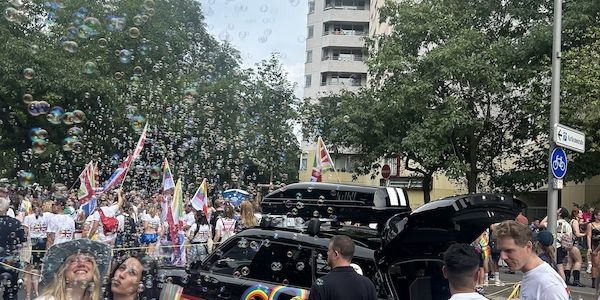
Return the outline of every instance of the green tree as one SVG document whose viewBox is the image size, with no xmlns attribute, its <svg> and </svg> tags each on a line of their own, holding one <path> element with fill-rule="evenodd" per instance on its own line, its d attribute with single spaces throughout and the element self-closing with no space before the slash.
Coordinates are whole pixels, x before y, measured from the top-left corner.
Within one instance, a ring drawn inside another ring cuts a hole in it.
<svg viewBox="0 0 600 300">
<path fill-rule="evenodd" d="M 250 102 L 247 113 L 250 119 L 249 125 L 254 133 L 250 140 L 248 150 L 255 163 L 264 174 L 268 174 L 269 181 L 278 180 L 286 180 L 297 181 L 297 172 L 299 165 L 298 158 L 300 153 L 297 139 L 292 129 L 298 118 L 298 100 L 294 93 L 294 87 L 287 79 L 287 74 L 282 67 L 275 53 L 270 58 L 261 61 L 257 66 L 256 74 L 252 78 L 252 88 L 250 98 Z"/>
<path fill-rule="evenodd" d="M 158 1 L 124 1 L 105 3 L 76 0 L 63 3 L 36 0 L 23 3 L 15 0 L 1 5 L 6 17 L 0 24 L 0 35 L 4 42 L 0 47 L 0 175 L 14 178 L 19 170 L 31 170 L 42 185 L 56 182 L 73 183 L 85 163 L 91 159 L 99 161 L 102 179 L 107 177 L 135 146 L 145 122 L 149 123 L 148 139 L 141 158 L 136 163 L 127 180 L 134 187 L 154 188 L 160 184 L 158 176 L 148 176 L 159 167 L 164 157 L 168 158 L 176 174 L 190 180 L 220 177 L 222 182 L 235 178 L 248 169 L 255 157 L 243 154 L 258 133 L 250 126 L 249 109 L 254 106 L 252 89 L 256 88 L 251 71 L 241 69 L 239 53 L 228 44 L 220 43 L 208 34 L 199 2 L 190 0 Z M 80 110 L 86 114 L 82 123 L 71 124 L 60 119 L 54 125 L 47 120 L 47 114 L 33 115 L 28 112 L 28 105 L 21 100 L 27 93 L 35 101 L 46 100 L 50 108 L 58 106 L 69 112 Z M 75 125 L 84 131 L 77 139 L 81 144 L 81 151 L 63 151 L 65 140 Z M 39 127 L 47 132 L 45 151 L 33 152 L 30 131 Z M 281 163 L 271 167 L 276 174 L 290 171 L 281 166 L 298 159 L 288 152 Z M 23 71 L 29 67 L 36 73 L 26 79 Z M 288 90 L 273 90 L 273 97 L 280 93 L 287 97 Z M 274 120 L 280 110 L 272 110 Z"/>
</svg>

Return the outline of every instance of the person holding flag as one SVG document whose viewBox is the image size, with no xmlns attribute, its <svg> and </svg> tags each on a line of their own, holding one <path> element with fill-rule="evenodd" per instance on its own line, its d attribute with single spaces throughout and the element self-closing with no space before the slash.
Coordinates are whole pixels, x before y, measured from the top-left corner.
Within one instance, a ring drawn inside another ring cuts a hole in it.
<svg viewBox="0 0 600 300">
<path fill-rule="evenodd" d="M 169 231 L 172 243 L 175 245 L 174 252 L 172 256 L 172 264 L 181 266 L 186 264 L 185 249 L 185 231 L 183 230 L 184 214 L 184 205 L 182 185 L 181 179 L 178 179 L 174 192 L 171 204 L 168 208 L 167 219 Z"/>
<path fill-rule="evenodd" d="M 118 212 L 123 204 L 124 200 L 122 189 L 117 189 L 117 203 L 113 205 L 100 207 L 91 215 L 90 219 L 92 222 L 91 229 L 88 236 L 91 240 L 93 234 L 97 232 L 97 239 L 99 242 L 107 244 L 112 247 L 114 246 L 117 234 L 118 220 L 117 222 L 116 216 Z"/>
<path fill-rule="evenodd" d="M 322 175 L 329 172 L 335 172 L 338 182 L 340 182 L 339 176 L 335 168 L 334 164 L 322 138 L 318 137 L 315 154 L 315 158 L 313 164 L 313 168 L 310 181 L 313 182 L 322 182 Z"/>
</svg>

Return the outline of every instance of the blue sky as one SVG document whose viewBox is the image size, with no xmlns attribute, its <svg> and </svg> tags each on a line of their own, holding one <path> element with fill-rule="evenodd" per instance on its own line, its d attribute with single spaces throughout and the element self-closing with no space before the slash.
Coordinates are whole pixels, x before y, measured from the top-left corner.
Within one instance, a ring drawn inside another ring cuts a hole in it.
<svg viewBox="0 0 600 300">
<path fill-rule="evenodd" d="M 308 9 L 306 0 L 201 0 L 209 32 L 219 40 L 227 40 L 241 52 L 244 67 L 252 67 L 261 60 L 269 57 L 271 52 L 280 52 L 281 60 L 288 74 L 289 80 L 297 83 L 296 96 L 302 97 L 305 51 L 306 19 Z"/>
</svg>

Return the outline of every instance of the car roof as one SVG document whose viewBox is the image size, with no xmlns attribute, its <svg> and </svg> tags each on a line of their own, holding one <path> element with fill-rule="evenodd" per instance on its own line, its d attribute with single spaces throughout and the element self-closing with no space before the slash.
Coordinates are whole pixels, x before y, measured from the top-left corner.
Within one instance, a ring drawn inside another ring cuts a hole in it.
<svg viewBox="0 0 600 300">
<path fill-rule="evenodd" d="M 355 242 L 355 252 L 353 256 L 373 259 L 374 255 L 374 251 L 380 247 L 381 243 L 376 230 L 365 227 L 351 226 L 343 226 L 339 228 L 331 228 L 323 227 L 321 231 L 316 235 L 312 236 L 302 229 L 282 227 L 262 228 L 256 227 L 243 230 L 236 235 L 240 237 L 267 239 L 274 241 L 309 246 L 318 246 L 324 249 L 328 248 L 329 239 L 333 236 L 339 234 L 349 235 Z"/>
</svg>

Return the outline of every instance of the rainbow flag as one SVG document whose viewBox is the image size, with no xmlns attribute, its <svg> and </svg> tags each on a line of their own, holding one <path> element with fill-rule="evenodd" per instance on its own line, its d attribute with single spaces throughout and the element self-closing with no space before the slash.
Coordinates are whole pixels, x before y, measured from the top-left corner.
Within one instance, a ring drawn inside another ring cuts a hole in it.
<svg viewBox="0 0 600 300">
<path fill-rule="evenodd" d="M 337 174 L 333 161 L 326 147 L 322 138 L 318 137 L 317 143 L 316 147 L 315 158 L 313 165 L 313 169 L 311 175 L 311 182 L 322 182 L 322 175 L 328 172 L 333 172 Z"/>
<path fill-rule="evenodd" d="M 197 211 L 202 210 L 207 220 L 210 220 L 208 209 L 208 185 L 207 180 L 205 177 L 192 199 L 192 205 Z"/>
<path fill-rule="evenodd" d="M 174 246 L 173 251 L 172 263 L 176 265 L 185 265 L 185 259 L 184 234 L 181 233 L 184 223 L 183 216 L 184 218 L 184 203 L 181 179 L 178 179 L 176 184 L 172 202 L 171 203 L 168 208 L 167 221 L 169 225 L 169 233 Z"/>
</svg>

